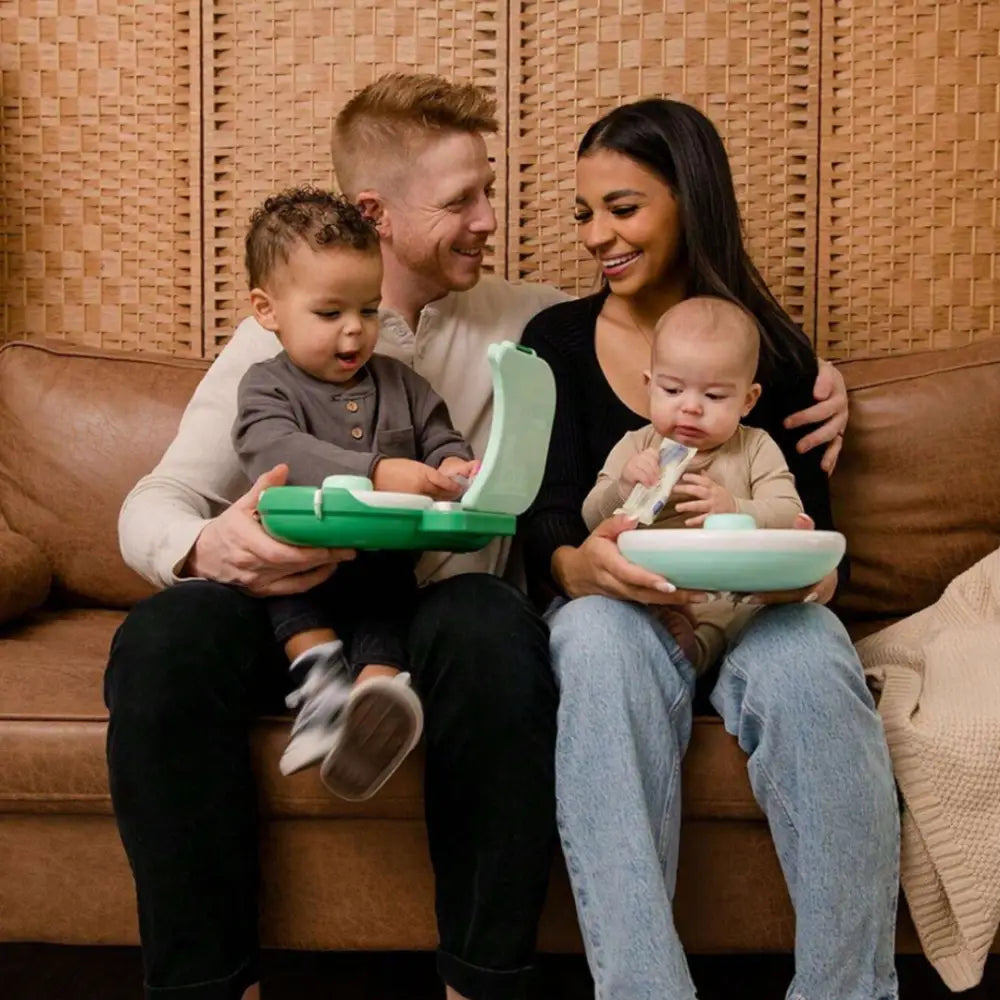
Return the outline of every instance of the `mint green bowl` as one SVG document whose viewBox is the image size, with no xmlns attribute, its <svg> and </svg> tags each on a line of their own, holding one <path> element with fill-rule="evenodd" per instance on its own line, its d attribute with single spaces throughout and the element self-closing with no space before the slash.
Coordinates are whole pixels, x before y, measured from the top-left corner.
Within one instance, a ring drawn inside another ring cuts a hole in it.
<svg viewBox="0 0 1000 1000">
<path fill-rule="evenodd" d="M 681 589 L 739 592 L 760 592 L 800 589 L 816 583 L 838 566 L 846 547 L 844 536 L 838 532 L 782 529 L 757 529 L 748 515 L 713 515 L 702 529 L 649 529 L 624 532 L 618 539 L 619 550 L 629 561 L 660 574 Z"/>
</svg>

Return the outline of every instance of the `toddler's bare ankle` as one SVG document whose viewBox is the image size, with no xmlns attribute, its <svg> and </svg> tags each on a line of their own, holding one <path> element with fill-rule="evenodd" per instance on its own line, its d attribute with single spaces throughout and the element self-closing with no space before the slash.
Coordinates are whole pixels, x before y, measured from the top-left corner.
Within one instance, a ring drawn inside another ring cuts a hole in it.
<svg viewBox="0 0 1000 1000">
<path fill-rule="evenodd" d="M 355 681 L 355 685 L 359 684 L 364 681 L 370 680 L 376 677 L 387 677 L 391 679 L 401 673 L 397 668 L 389 666 L 377 664 L 367 664 L 359 673 Z"/>
</svg>

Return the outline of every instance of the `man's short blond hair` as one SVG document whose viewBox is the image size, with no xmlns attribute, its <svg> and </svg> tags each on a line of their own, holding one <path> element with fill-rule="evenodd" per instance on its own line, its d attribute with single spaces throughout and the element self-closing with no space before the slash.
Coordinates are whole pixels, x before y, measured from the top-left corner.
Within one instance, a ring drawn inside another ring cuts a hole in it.
<svg viewBox="0 0 1000 1000">
<path fill-rule="evenodd" d="M 379 187 L 388 169 L 401 166 L 415 145 L 429 134 L 445 132 L 492 133 L 498 132 L 497 99 L 482 88 L 469 83 L 455 83 L 434 74 L 393 73 L 381 77 L 354 96 L 336 117 L 333 130 L 333 159 L 339 187 L 347 197 L 354 199 L 365 189 Z"/>
</svg>

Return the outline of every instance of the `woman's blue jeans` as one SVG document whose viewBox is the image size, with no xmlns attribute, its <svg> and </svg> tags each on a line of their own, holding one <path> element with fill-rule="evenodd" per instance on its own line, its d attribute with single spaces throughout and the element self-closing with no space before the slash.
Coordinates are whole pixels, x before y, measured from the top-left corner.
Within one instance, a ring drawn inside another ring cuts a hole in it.
<svg viewBox="0 0 1000 1000">
<path fill-rule="evenodd" d="M 747 755 L 752 791 L 767 817 L 796 914 L 795 975 L 788 1000 L 890 1000 L 898 995 L 894 958 L 899 842 L 897 798 L 883 730 L 852 644 L 837 617 L 816 603 L 768 607 L 757 614 L 727 653 L 710 700 Z M 681 764 L 691 733 L 694 674 L 672 637 L 644 608 L 595 595 L 554 606 L 549 613 L 553 661 L 560 689 L 556 765 L 558 823 L 598 1000 L 691 1000 L 696 994 L 671 914 L 678 854 Z"/>
</svg>

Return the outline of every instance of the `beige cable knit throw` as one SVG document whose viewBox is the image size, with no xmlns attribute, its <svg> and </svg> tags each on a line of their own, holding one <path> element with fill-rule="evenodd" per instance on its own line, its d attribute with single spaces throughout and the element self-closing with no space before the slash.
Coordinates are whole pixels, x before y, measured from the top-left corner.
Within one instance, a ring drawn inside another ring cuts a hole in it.
<svg viewBox="0 0 1000 1000">
<path fill-rule="evenodd" d="M 937 603 L 857 644 L 867 675 L 882 691 L 879 705 L 896 777 L 903 795 L 901 882 L 924 952 L 952 991 L 969 989 L 981 981 L 985 961 L 1000 920 L 1000 553 L 999 549 L 953 580 Z"/>
</svg>

